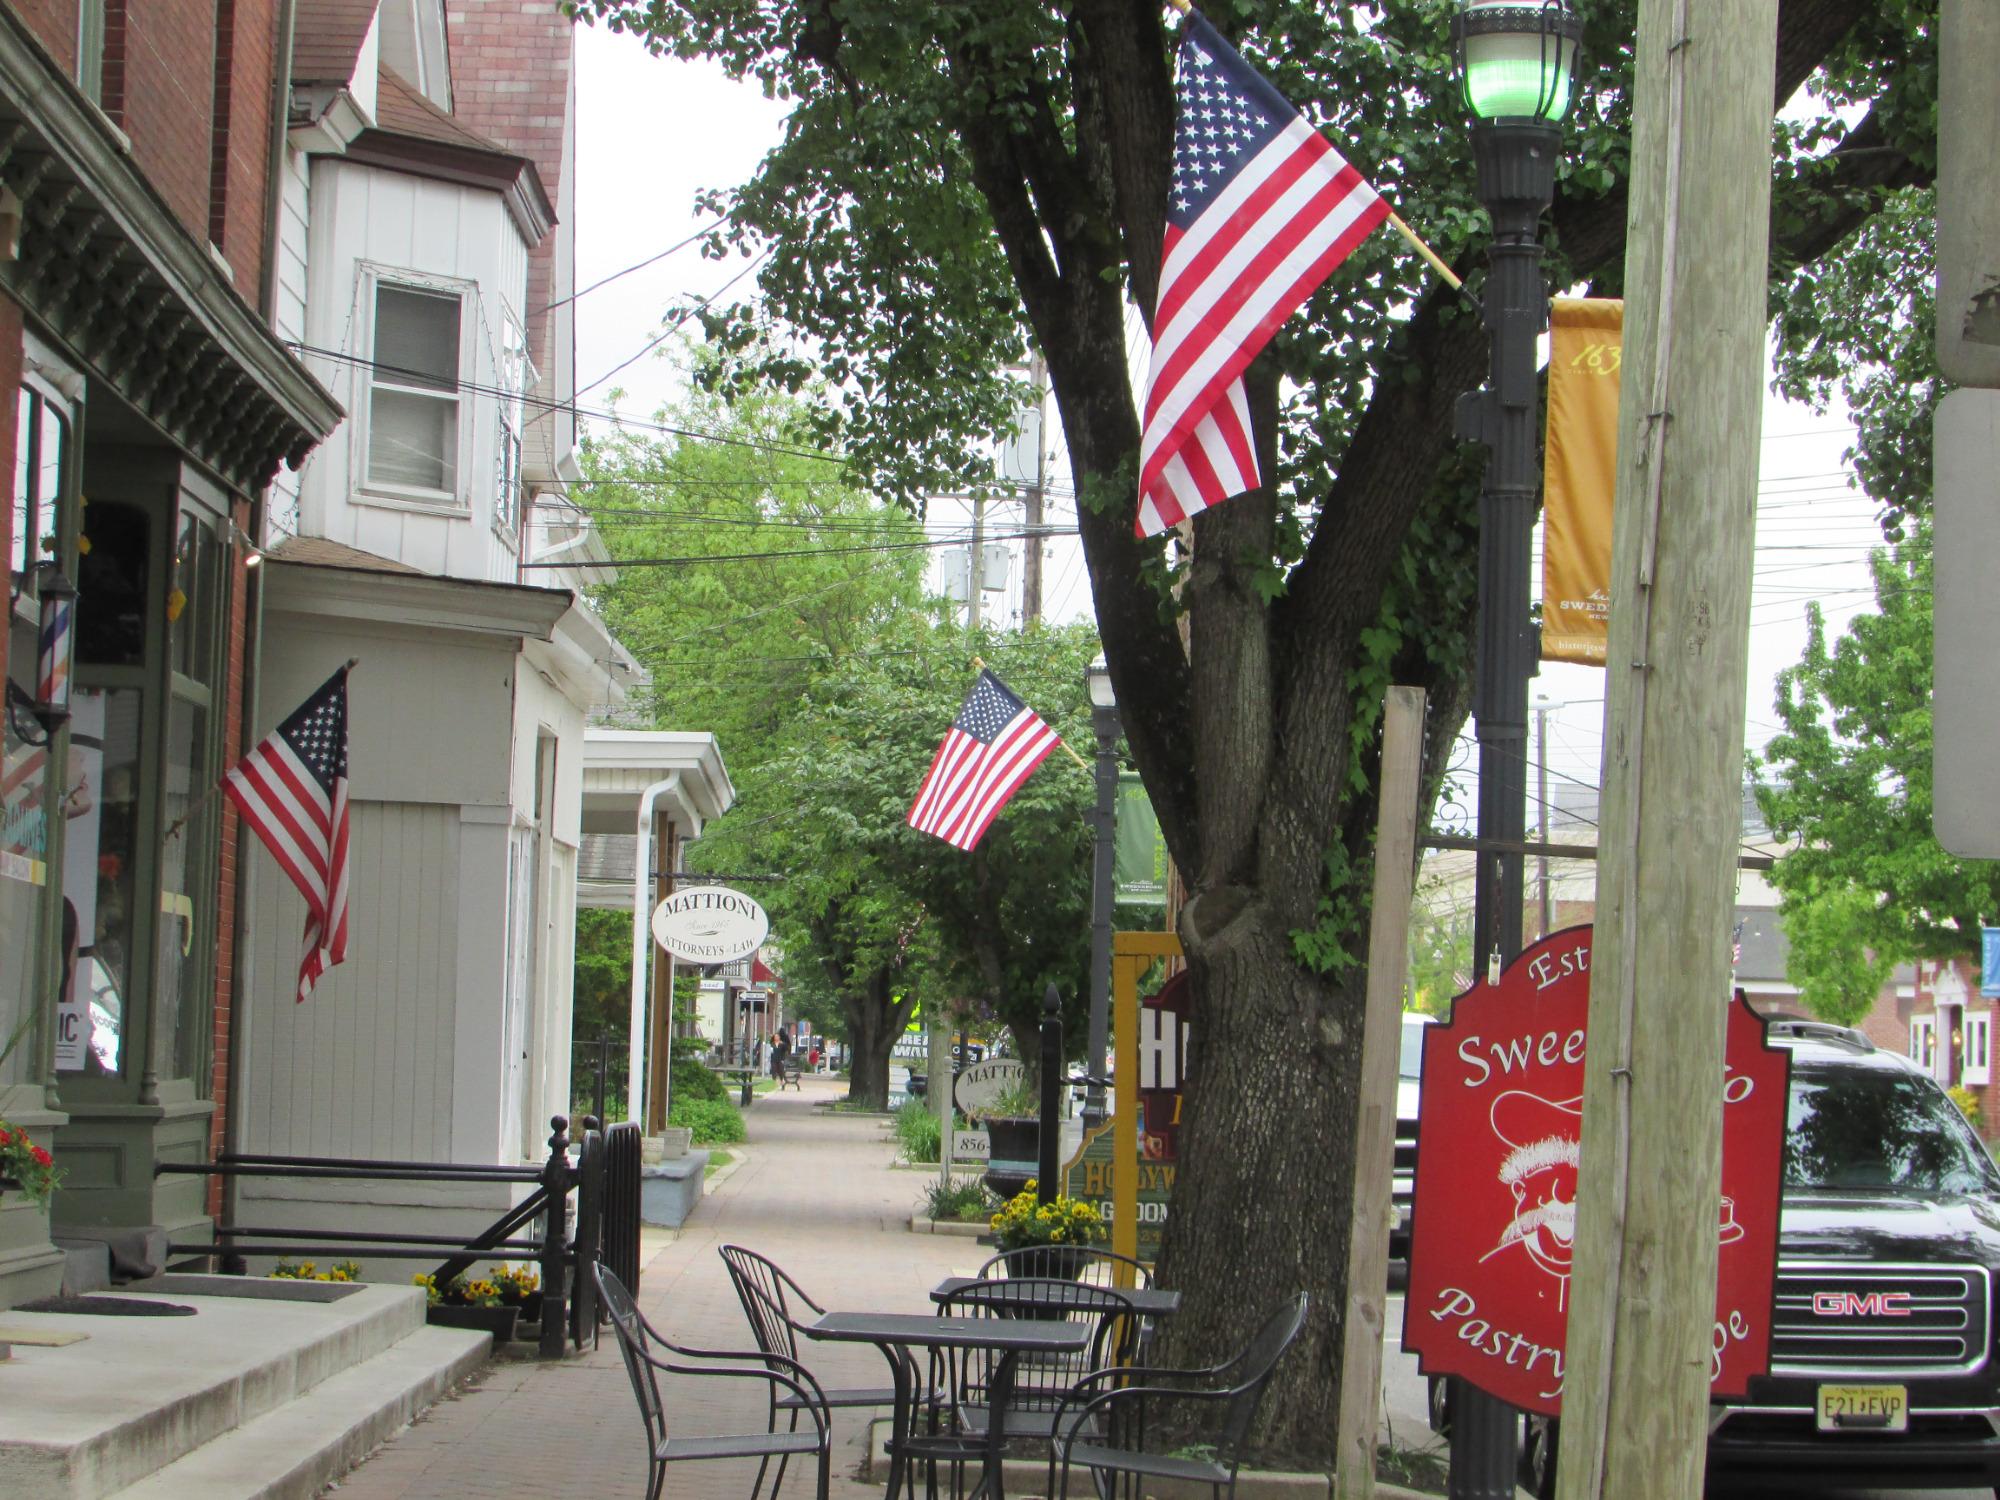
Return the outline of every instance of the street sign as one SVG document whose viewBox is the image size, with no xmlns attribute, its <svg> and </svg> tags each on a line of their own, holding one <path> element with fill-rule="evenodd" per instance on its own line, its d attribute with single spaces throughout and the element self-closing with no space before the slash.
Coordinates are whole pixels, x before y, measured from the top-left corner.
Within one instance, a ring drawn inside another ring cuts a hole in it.
<svg viewBox="0 0 2000 1500">
<path fill-rule="evenodd" d="M 1552 935 L 1524 951 L 1492 987 L 1481 981 L 1455 1002 L 1450 1022 L 1425 1028 L 1415 1206 L 1403 1340 L 1428 1375 L 1458 1375 L 1507 1404 L 1554 1418 L 1561 1412 L 1577 1175 L 1582 1152 L 1582 1096 L 1589 990 L 1591 929 L 1579 926 Z M 1718 1280 L 1711 1367 L 1711 1392 L 1736 1396 L 1768 1368 L 1789 1056 L 1765 1044 L 1763 1022 L 1740 998 L 1729 1000 L 1724 1076 L 1717 1095 L 1723 1118 L 1722 1192 L 1717 1216 Z"/>
<path fill-rule="evenodd" d="M 1935 836 L 1946 850 L 1963 858 L 2000 859 L 2000 800 L 1992 770 L 1993 746 L 2000 741 L 2000 695 L 1993 691 L 1993 665 L 2000 652 L 2000 592 L 1992 584 L 1992 560 L 2000 554 L 2000 391 L 1967 388 L 1953 391 L 1941 398 L 1934 414 L 1933 655 L 1933 819 Z"/>
</svg>

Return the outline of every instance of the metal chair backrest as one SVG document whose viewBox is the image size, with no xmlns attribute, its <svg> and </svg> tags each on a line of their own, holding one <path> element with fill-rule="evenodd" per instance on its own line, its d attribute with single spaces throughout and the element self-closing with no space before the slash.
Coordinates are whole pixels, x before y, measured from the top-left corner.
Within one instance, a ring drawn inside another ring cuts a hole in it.
<svg viewBox="0 0 2000 1500">
<path fill-rule="evenodd" d="M 644 1420 L 650 1452 L 657 1452 L 667 1435 L 664 1408 L 654 1368 L 645 1357 L 645 1346 L 650 1330 L 627 1288 L 605 1264 L 598 1262 L 592 1265 L 601 1303 L 609 1316 Z"/>
<path fill-rule="evenodd" d="M 1234 1467 L 1248 1437 L 1265 1390 L 1281 1358 L 1298 1338 L 1309 1310 L 1309 1296 L 1301 1291 L 1271 1314 L 1243 1350 L 1222 1369 L 1234 1380 L 1223 1412 L 1222 1428 L 1217 1447 L 1222 1460 Z"/>
<path fill-rule="evenodd" d="M 999 1276 L 1041 1278 L 1064 1277 L 1070 1267 L 1081 1267 L 1071 1279 L 1099 1287 L 1150 1287 L 1154 1284 L 1151 1269 L 1139 1260 L 1100 1248 L 1080 1246 L 1030 1246 L 997 1253 L 980 1266 L 976 1275 L 983 1280 Z"/>
<path fill-rule="evenodd" d="M 1128 1358 L 1139 1321 L 1130 1301 L 1116 1290 L 1058 1278 L 1009 1277 L 972 1282 L 951 1292 L 939 1305 L 944 1315 L 1092 1323 L 1095 1328 L 1090 1342 L 1073 1354 L 1036 1355 L 1017 1362 L 1012 1405 L 1018 1409 L 1051 1410 L 1085 1374 Z M 961 1350 L 957 1362 L 957 1396 L 960 1401 L 983 1403 L 1002 1355 L 993 1349 Z"/>
<path fill-rule="evenodd" d="M 796 1301 L 816 1315 L 824 1311 L 786 1272 L 765 1256 L 738 1245 L 725 1245 L 719 1249 L 760 1352 L 798 1360 L 800 1356 L 793 1305 Z"/>
</svg>

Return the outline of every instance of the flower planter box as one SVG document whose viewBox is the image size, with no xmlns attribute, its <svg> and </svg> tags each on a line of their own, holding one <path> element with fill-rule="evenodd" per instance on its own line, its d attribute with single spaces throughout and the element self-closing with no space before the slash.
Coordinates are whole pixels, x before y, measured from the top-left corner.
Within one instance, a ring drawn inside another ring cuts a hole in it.
<svg viewBox="0 0 2000 1500">
<path fill-rule="evenodd" d="M 430 1325 L 492 1333 L 495 1344 L 505 1343 L 513 1339 L 522 1308 L 515 1306 L 485 1307 L 436 1303 L 427 1309 L 426 1320 Z"/>
</svg>

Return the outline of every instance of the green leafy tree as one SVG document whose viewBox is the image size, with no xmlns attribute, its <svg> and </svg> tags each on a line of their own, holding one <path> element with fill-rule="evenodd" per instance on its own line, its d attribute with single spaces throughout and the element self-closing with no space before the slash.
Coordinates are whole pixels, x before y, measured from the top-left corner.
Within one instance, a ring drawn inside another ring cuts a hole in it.
<svg viewBox="0 0 2000 1500">
<path fill-rule="evenodd" d="M 724 820 L 699 857 L 727 862 L 754 848 L 782 868 L 787 878 L 767 894 L 792 977 L 807 966 L 838 1000 L 854 1055 L 849 1094 L 858 1101 L 885 1102 L 889 1049 L 922 1004 L 994 1016 L 1014 1032 L 1018 1050 L 1031 1057 L 1043 990 L 1053 982 L 1065 999 L 1070 1038 L 1080 1050 L 1087 985 L 1091 781 L 1059 750 L 1021 787 L 975 849 L 968 854 L 907 826 L 908 809 L 982 656 L 1057 731 L 1073 741 L 1089 736 L 1083 672 L 1097 645 L 1087 628 L 976 636 L 911 615 L 877 638 L 877 650 L 845 658 L 814 681 L 761 780 L 774 802 L 767 810 L 746 801 L 739 821 Z"/>
<path fill-rule="evenodd" d="M 1761 810 L 1773 832 L 1797 842 L 1771 872 L 1790 949 L 1787 972 L 1814 1013 L 1845 1024 L 1864 1016 L 1899 962 L 1974 955 L 1982 923 L 2000 918 L 2000 866 L 1948 855 L 1933 835 L 1931 690 L 1932 686 L 1931 415 L 1943 390 L 1933 348 L 1935 255 L 1933 194 L 1916 190 L 1897 195 L 1826 275 L 1796 279 L 1780 304 L 1780 388 L 1823 409 L 1836 394 L 1855 415 L 1857 436 L 1850 458 L 1894 545 L 1870 561 L 1876 609 L 1856 616 L 1839 639 L 1830 643 L 1819 604 L 1808 604 L 1808 640 L 1801 661 L 1780 675 L 1776 700 L 1782 731 L 1753 762 Z"/>
<path fill-rule="evenodd" d="M 1152 0 L 972 0 L 928 7 L 861 0 L 576 0 L 579 9 L 682 56 L 708 56 L 794 103 L 784 140 L 740 192 L 719 195 L 744 246 L 768 247 L 757 304 L 711 316 L 746 380 L 830 381 L 841 399 L 813 419 L 878 493 L 908 500 L 974 482 L 984 465 L 973 439 L 1001 427 L 1014 399 L 1001 372 L 1032 342 L 1047 363 L 1082 503 L 1080 527 L 1102 637 L 1130 746 L 1190 895 L 1180 921 L 1201 1028 L 1181 1134 L 1183 1164 L 1160 1273 L 1190 1295 L 1163 1333 L 1162 1358 L 1206 1363 L 1226 1354 L 1278 1287 L 1305 1286 L 1315 1297 L 1303 1354 L 1283 1369 L 1260 1418 L 1266 1454 L 1324 1464 L 1335 1431 L 1360 1027 L 1381 691 L 1393 679 L 1428 689 L 1432 778 L 1465 714 L 1475 582 L 1477 461 L 1453 439 L 1454 404 L 1484 377 L 1487 338 L 1463 300 L 1430 284 L 1388 234 L 1367 241 L 1247 376 L 1266 488 L 1198 516 L 1191 562 L 1131 535 L 1139 425 L 1126 339 L 1127 309 L 1156 303 L 1173 123 L 1170 35 Z M 1213 16 L 1478 288 L 1485 229 L 1450 70 L 1445 0 L 1381 0 L 1368 6 L 1234 0 Z M 1929 177 L 1932 3 L 1782 0 L 1774 107 L 1817 76 L 1827 90 L 1775 128 L 1773 266 L 1784 275 L 1840 247 L 1894 187 Z M 1622 285 L 1634 0 L 1585 3 L 1584 67 L 1551 221 L 1555 282 L 1615 296 Z"/>
</svg>

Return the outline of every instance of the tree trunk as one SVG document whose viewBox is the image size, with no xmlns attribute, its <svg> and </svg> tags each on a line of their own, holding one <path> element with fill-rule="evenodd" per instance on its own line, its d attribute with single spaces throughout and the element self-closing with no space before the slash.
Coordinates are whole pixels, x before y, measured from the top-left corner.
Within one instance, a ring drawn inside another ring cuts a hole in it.
<svg viewBox="0 0 2000 1500">
<path fill-rule="evenodd" d="M 1336 1426 L 1337 1392 L 1327 1373 L 1338 1368 L 1346 1295 L 1346 1244 L 1365 976 L 1353 969 L 1342 984 L 1316 980 L 1296 964 L 1287 932 L 1255 901 L 1219 931 L 1190 944 L 1191 982 L 1197 995 L 1174 1196 L 1177 1204 L 1201 1203 L 1200 1216 L 1176 1213 L 1169 1220 L 1159 1272 L 1163 1285 L 1205 1289 L 1162 1325 L 1163 1364 L 1212 1361 L 1237 1352 L 1276 1305 L 1303 1288 L 1313 1301 L 1300 1343 L 1280 1367 L 1260 1411 L 1254 1447 L 1266 1462 L 1324 1468 Z"/>
<path fill-rule="evenodd" d="M 842 996 L 850 1046 L 850 1072 L 848 1101 L 856 1106 L 877 1109 L 887 1108 L 889 1058 L 895 1035 L 888 1030 L 883 1011 L 866 997 Z"/>
</svg>

